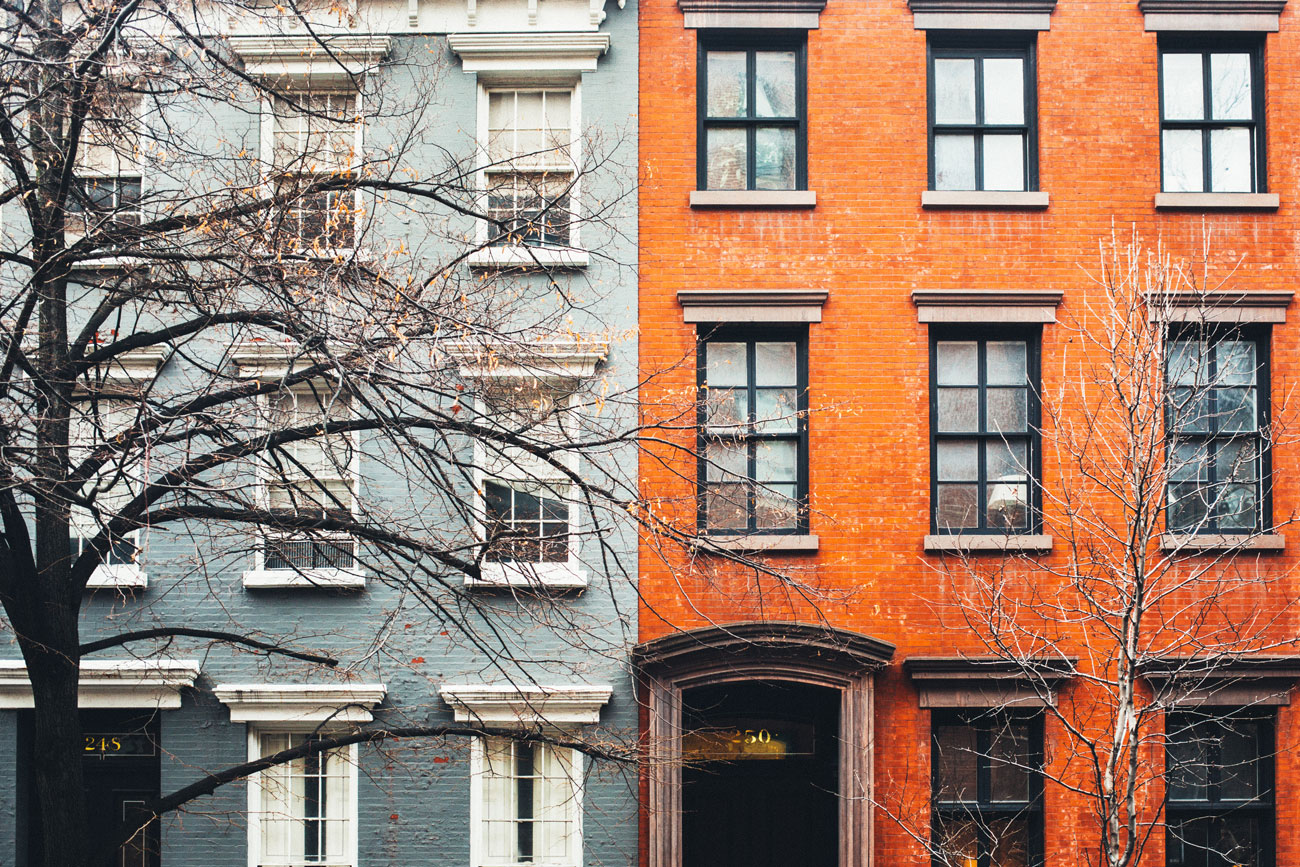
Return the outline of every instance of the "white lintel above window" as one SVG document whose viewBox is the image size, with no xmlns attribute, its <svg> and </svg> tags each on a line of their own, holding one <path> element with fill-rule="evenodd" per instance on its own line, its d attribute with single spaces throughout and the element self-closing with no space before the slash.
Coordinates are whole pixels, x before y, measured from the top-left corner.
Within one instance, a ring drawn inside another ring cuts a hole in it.
<svg viewBox="0 0 1300 867">
<path fill-rule="evenodd" d="M 532 728 L 541 725 L 568 727 L 598 722 L 601 708 L 609 701 L 613 689 L 606 685 L 544 685 L 523 687 L 481 684 L 449 685 L 441 687 L 440 696 L 453 709 L 455 721 L 482 725 Z"/>
<path fill-rule="evenodd" d="M 461 345 L 448 348 L 448 353 L 459 362 L 461 377 L 468 379 L 501 378 L 540 379 L 579 379 L 593 377 L 597 364 L 608 356 L 609 344 L 601 340 L 557 340 L 536 343 L 504 346 L 477 346 Z"/>
<path fill-rule="evenodd" d="M 919 289 L 912 292 L 912 301 L 917 306 L 919 323 L 1056 323 L 1056 310 L 1064 296 L 1062 290 L 1005 290 L 997 289 L 923 290 Z"/>
<path fill-rule="evenodd" d="M 576 81 L 581 72 L 596 72 L 598 60 L 609 49 L 610 37 L 606 32 L 568 31 L 564 32 L 461 32 L 448 34 L 449 47 L 461 58 L 463 72 L 477 74 L 485 80 L 504 77 L 518 83 L 524 75 L 531 81 L 546 79 L 545 73 L 551 73 L 550 81 Z"/>
<path fill-rule="evenodd" d="M 819 28 L 819 15 L 826 5 L 826 0 L 678 0 L 678 6 L 684 16 L 684 27 L 688 29 L 764 29 L 809 30 Z"/>
<path fill-rule="evenodd" d="M 328 86 L 355 84 L 357 79 L 374 70 L 388 54 L 392 39 L 386 35 L 295 35 L 291 36 L 240 36 L 229 39 L 232 49 L 244 62 L 246 74 L 272 80 L 287 79 L 295 88 L 306 84 Z"/>
<path fill-rule="evenodd" d="M 1280 28 L 1280 15 L 1286 4 L 1286 0 L 1139 0 L 1138 6 L 1144 15 L 1144 27 L 1146 31 L 1243 32 L 1277 32 Z"/>
<path fill-rule="evenodd" d="M 198 660 L 86 659 L 81 661 L 79 673 L 78 702 L 82 709 L 136 708 L 178 709 L 181 705 L 181 689 L 193 686 L 200 672 Z M 21 660 L 0 660 L 0 710 L 29 709 L 35 706 L 26 664 Z"/>
<path fill-rule="evenodd" d="M 321 362 L 318 357 L 306 355 L 297 344 L 268 341 L 248 341 L 235 346 L 229 355 L 235 364 L 241 377 L 264 381 L 276 381 L 314 366 Z"/>
<path fill-rule="evenodd" d="M 1159 292 L 1147 293 L 1148 320 L 1175 323 L 1240 323 L 1283 324 L 1286 320 L 1286 310 L 1294 296 L 1293 290 L 1204 290 L 1206 291 Z"/>
<path fill-rule="evenodd" d="M 914 30 L 997 30 L 1001 31 L 1020 30 L 1045 31 L 1050 29 L 1050 18 L 1057 0 L 909 0 L 909 6 L 914 16 Z"/>
<path fill-rule="evenodd" d="M 373 718 L 371 710 L 384 700 L 387 691 L 385 684 L 359 684 L 337 685 L 315 684 L 223 684 L 214 689 L 217 700 L 230 707 L 231 723 L 319 724 L 323 723 L 356 724 L 370 722 Z"/>
<path fill-rule="evenodd" d="M 113 357 L 93 367 L 87 375 L 87 381 L 95 383 L 110 390 L 117 389 L 128 391 L 133 391 L 147 385 L 153 381 L 166 358 L 167 351 L 159 347 L 150 347 L 130 351 Z"/>
</svg>

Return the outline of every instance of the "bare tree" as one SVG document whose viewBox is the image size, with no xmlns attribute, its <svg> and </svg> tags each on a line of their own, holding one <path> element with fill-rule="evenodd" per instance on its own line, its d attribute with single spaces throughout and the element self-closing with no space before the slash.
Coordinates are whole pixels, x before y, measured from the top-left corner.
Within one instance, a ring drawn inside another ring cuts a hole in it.
<svg viewBox="0 0 1300 867">
<path fill-rule="evenodd" d="M 310 585 L 366 571 L 513 683 L 537 677 L 523 637 L 540 625 L 589 652 L 617 654 L 630 637 L 616 615 L 594 628 L 569 607 L 539 598 L 525 611 L 464 589 L 477 582 L 528 595 L 549 581 L 545 570 L 577 555 L 620 604 L 627 603 L 628 507 L 637 496 L 625 449 L 635 435 L 628 379 L 599 365 L 612 354 L 624 354 L 628 306 L 568 268 L 581 231 L 587 250 L 619 250 L 627 166 L 617 140 L 565 129 L 525 142 L 450 136 L 439 118 L 440 54 L 416 51 L 397 58 L 353 57 L 320 21 L 350 11 L 257 3 L 6 3 L 0 46 L 0 159 L 6 220 L 0 258 L 0 604 L 24 659 L 34 698 L 34 775 L 45 864 L 83 865 L 118 841 L 86 840 L 81 761 L 77 681 L 83 656 L 117 648 L 150 659 L 174 647 L 222 644 L 324 666 L 339 662 L 296 623 L 277 631 L 198 627 L 162 604 L 125 631 L 84 619 L 87 587 L 105 567 L 132 567 L 143 531 L 191 540 L 192 558 L 179 580 L 201 584 L 244 560 Z M 305 55 L 330 67 L 324 94 L 251 69 L 237 39 L 213 36 L 237 18 L 248 32 L 294 32 Z M 151 806 L 148 818 L 272 764 L 350 743 L 470 732 L 465 726 L 386 724 L 327 738 L 210 777 Z M 381 655 L 389 622 L 359 627 L 360 657 Z M 617 260 L 603 262 L 606 279 L 621 277 Z M 615 748 L 572 745 L 613 756 Z"/>
</svg>

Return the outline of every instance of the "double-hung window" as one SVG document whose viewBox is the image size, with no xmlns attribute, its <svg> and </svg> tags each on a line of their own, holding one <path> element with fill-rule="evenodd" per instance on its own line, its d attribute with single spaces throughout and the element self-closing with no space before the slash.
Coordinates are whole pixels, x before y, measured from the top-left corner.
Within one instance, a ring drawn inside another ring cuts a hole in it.
<svg viewBox="0 0 1300 867">
<path fill-rule="evenodd" d="M 806 331 L 737 332 L 718 330 L 709 332 L 700 343 L 698 370 L 700 426 L 700 530 L 713 533 L 795 533 L 807 530 L 807 376 Z"/>
<path fill-rule="evenodd" d="M 807 188 L 805 68 L 805 35 L 778 37 L 764 36 L 760 45 L 754 40 L 701 39 L 698 63 L 698 182 L 700 190 L 802 190 Z"/>
<path fill-rule="evenodd" d="M 1042 717 L 987 711 L 945 714 L 936 711 L 932 728 L 932 831 L 931 848 L 935 867 L 1036 867 L 1043 863 L 1043 818 L 1042 795 L 1043 736 Z"/>
<path fill-rule="evenodd" d="M 934 532 L 942 534 L 977 533 L 1032 533 L 1038 525 L 1039 407 L 1038 393 L 1039 335 L 1020 332 L 972 335 L 939 331 L 931 337 L 932 522 Z"/>
<path fill-rule="evenodd" d="M 281 204 L 272 217 L 286 237 L 304 250 L 334 250 L 351 248 L 355 245 L 357 222 L 360 212 L 357 190 L 350 184 L 360 151 L 363 126 L 358 111 L 359 95 L 355 92 L 300 91 L 271 99 L 271 162 L 277 176 L 276 192 Z"/>
<path fill-rule="evenodd" d="M 1166 864 L 1170 867 L 1270 867 L 1274 862 L 1273 846 L 1275 805 L 1273 779 L 1274 732 L 1272 719 L 1248 714 L 1209 716 L 1202 712 L 1170 713 L 1166 718 Z"/>
<path fill-rule="evenodd" d="M 1268 450 L 1264 434 L 1269 390 L 1267 373 L 1268 343 L 1265 335 L 1237 329 L 1221 332 L 1199 329 L 1170 336 L 1166 362 L 1168 386 L 1166 477 L 1168 482 L 1167 527 L 1172 532 L 1247 533 L 1262 529 L 1266 519 L 1267 492 L 1264 488 Z"/>
<path fill-rule="evenodd" d="M 1038 188 L 1035 52 L 1032 37 L 983 42 L 948 41 L 932 36 L 929 45 L 930 190 L 1031 191 Z"/>
<path fill-rule="evenodd" d="M 528 864 L 550 867 L 577 867 L 581 860 L 581 765 L 579 756 L 570 749 L 500 737 L 485 737 L 475 744 L 477 771 L 473 796 L 475 816 L 472 867 L 511 867 Z"/>
<path fill-rule="evenodd" d="M 490 243 L 497 245 L 569 247 L 577 244 L 573 225 L 577 178 L 576 108 L 579 98 L 575 87 L 536 89 L 492 89 L 486 91 L 486 164 L 484 168 Z"/>
<path fill-rule="evenodd" d="M 1266 191 L 1263 114 L 1262 45 L 1258 39 L 1216 37 L 1212 40 L 1162 36 L 1160 43 L 1162 188 L 1165 192 L 1250 193 Z"/>
<path fill-rule="evenodd" d="M 76 471 L 80 463 L 107 447 L 112 455 L 100 470 L 81 487 L 80 494 L 89 504 L 73 506 L 70 517 L 70 556 L 78 558 L 144 484 L 139 455 L 132 450 L 122 451 L 118 437 L 139 420 L 141 406 L 137 399 L 129 399 L 119 393 L 116 397 L 77 395 L 70 419 L 69 454 L 71 469 Z M 91 587 L 118 586 L 144 586 L 145 578 L 138 564 L 140 553 L 140 531 L 134 530 L 111 539 L 107 549 L 99 555 L 100 562 L 88 582 Z"/>
<path fill-rule="evenodd" d="M 356 827 L 357 813 L 356 747 L 348 746 L 311 754 L 269 768 L 258 773 L 253 780 L 252 824 L 256 826 L 249 840 L 258 850 L 250 862 L 261 867 L 353 867 L 357 861 Z M 312 735 L 261 731 L 255 735 L 262 756 L 269 756 L 310 742 Z"/>
<path fill-rule="evenodd" d="M 140 93 L 132 91 L 129 86 L 112 81 L 103 82 L 84 120 L 77 157 L 77 167 L 67 201 L 70 229 L 83 232 L 106 226 L 126 226 L 139 225 L 141 218 L 142 180 L 140 167 L 143 99 Z"/>
</svg>

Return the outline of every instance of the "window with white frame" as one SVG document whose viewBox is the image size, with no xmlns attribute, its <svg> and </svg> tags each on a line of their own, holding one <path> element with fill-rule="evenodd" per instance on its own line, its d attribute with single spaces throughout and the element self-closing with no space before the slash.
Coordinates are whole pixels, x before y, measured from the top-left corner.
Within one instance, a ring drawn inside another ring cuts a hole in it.
<svg viewBox="0 0 1300 867">
<path fill-rule="evenodd" d="M 256 867 L 351 867 L 356 864 L 357 789 L 355 747 L 349 746 L 306 755 L 261 771 L 252 779 L 250 832 L 250 864 Z M 254 734 L 259 756 L 265 757 L 308 743 L 314 735 L 265 731 Z"/>
<path fill-rule="evenodd" d="M 363 125 L 359 112 L 359 95 L 356 91 L 342 92 L 297 91 L 278 96 L 270 101 L 269 130 L 270 163 L 276 173 L 276 194 L 282 201 L 274 216 L 282 233 L 309 249 L 343 249 L 355 246 L 357 220 L 360 212 L 357 192 L 350 182 L 361 151 Z"/>
<path fill-rule="evenodd" d="M 473 867 L 511 867 L 528 864 L 550 867 L 574 867 L 581 862 L 581 758 L 575 751 L 546 744 L 522 742 L 502 737 L 486 737 L 476 744 L 473 838 Z"/>
<path fill-rule="evenodd" d="M 270 398 L 270 430 L 279 431 L 319 424 L 322 435 L 286 443 L 267 455 L 265 490 L 266 506 L 274 512 L 296 516 L 350 517 L 352 513 L 356 453 L 354 436 L 349 433 L 330 433 L 330 426 L 351 417 L 349 396 L 324 382 L 282 390 Z M 344 534 L 331 533 L 311 534 L 292 532 L 268 539 L 264 550 L 264 569 L 273 570 L 351 569 L 355 564 L 355 542 Z"/>
<path fill-rule="evenodd" d="M 70 517 L 70 556 L 79 557 L 143 484 L 142 464 L 137 455 L 124 452 L 115 444 L 113 454 L 95 476 L 81 487 L 79 493 L 90 505 L 73 505 Z M 70 417 L 69 452 L 70 466 L 74 470 L 99 449 L 111 443 L 138 420 L 140 409 L 138 402 L 120 398 L 82 396 L 76 400 Z M 107 550 L 100 554 L 100 562 L 89 582 L 89 586 L 141 586 L 145 582 L 138 563 L 140 552 L 140 535 L 138 529 L 113 538 Z"/>
<path fill-rule="evenodd" d="M 83 232 L 109 224 L 122 226 L 137 225 L 141 222 L 142 175 L 140 165 L 143 95 L 128 86 L 105 82 L 91 104 L 84 121 L 79 142 L 76 172 L 67 200 L 70 230 Z"/>
<path fill-rule="evenodd" d="M 485 91 L 485 150 L 484 185 L 489 222 L 488 239 L 493 245 L 576 246 L 577 240 L 573 224 L 576 200 L 577 163 L 576 126 L 578 92 L 576 88 L 490 89 Z"/>
</svg>

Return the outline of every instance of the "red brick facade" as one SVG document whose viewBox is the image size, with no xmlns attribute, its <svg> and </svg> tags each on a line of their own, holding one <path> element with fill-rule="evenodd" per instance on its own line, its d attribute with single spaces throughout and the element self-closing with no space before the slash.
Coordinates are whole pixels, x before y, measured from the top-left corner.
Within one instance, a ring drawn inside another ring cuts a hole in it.
<svg viewBox="0 0 1300 867">
<path fill-rule="evenodd" d="M 664 518 L 694 526 L 694 486 L 694 326 L 685 323 L 677 292 L 698 289 L 817 289 L 829 291 L 820 322 L 808 325 L 810 532 L 820 539 L 816 552 L 767 556 L 766 562 L 811 590 L 653 541 L 642 544 L 640 638 L 647 641 L 684 628 L 751 620 L 825 621 L 896 645 L 893 662 L 876 676 L 874 767 L 878 801 L 922 817 L 929 808 L 930 720 L 901 664 L 912 657 L 987 653 L 985 645 L 955 620 L 940 558 L 922 548 L 930 531 L 929 337 L 911 297 L 914 290 L 1053 290 L 1063 292 L 1058 319 L 1081 316 L 1099 270 L 1101 244 L 1134 232 L 1180 259 L 1198 260 L 1208 237 L 1212 278 L 1243 291 L 1290 289 L 1296 284 L 1300 161 L 1293 150 L 1300 118 L 1300 23 L 1293 8 L 1282 12 L 1279 31 L 1263 35 L 1268 191 L 1281 197 L 1272 211 L 1158 210 L 1153 201 L 1161 186 L 1157 33 L 1146 31 L 1136 0 L 1060 1 L 1036 41 L 1039 188 L 1051 197 L 1043 210 L 922 208 L 927 183 L 927 37 L 903 1 L 830 0 L 807 37 L 807 177 L 817 205 L 807 209 L 704 209 L 688 204 L 696 183 L 697 36 L 674 0 L 641 0 L 640 341 L 643 371 L 656 372 L 643 396 L 651 418 L 680 418 L 682 451 L 663 450 L 642 459 L 641 482 Z M 1277 713 L 1277 865 L 1300 863 L 1300 841 L 1291 831 L 1300 815 L 1300 713 L 1282 706 Z M 1045 793 L 1047 866 L 1096 862 L 1078 854 L 1095 846 L 1094 822 L 1084 801 L 1050 784 Z M 1273 450 L 1273 518 L 1280 525 L 1300 508 L 1300 452 L 1283 437 Z M 874 865 L 928 865 L 925 850 L 897 822 L 876 810 Z M 1276 409 L 1296 385 L 1296 313 L 1271 329 L 1272 401 Z M 1042 387 L 1047 394 L 1061 387 L 1072 345 L 1068 328 L 1048 323 L 1042 329 Z M 1298 634 L 1291 588 L 1279 597 L 1233 601 L 1228 621 L 1254 603 L 1284 612 L 1268 627 L 1279 642 Z M 1237 557 L 1235 567 L 1279 573 L 1294 569 L 1300 537 L 1284 526 L 1285 552 Z M 1045 733 L 1048 762 L 1064 762 L 1063 734 L 1049 720 Z M 1060 569 L 1066 556 L 1059 541 L 1037 561 Z M 1164 864 L 1163 838 L 1152 843 L 1143 865 Z M 1048 461 L 1042 483 L 1048 488 L 1069 482 Z M 1027 565 L 1026 581 L 1049 580 Z"/>
</svg>

